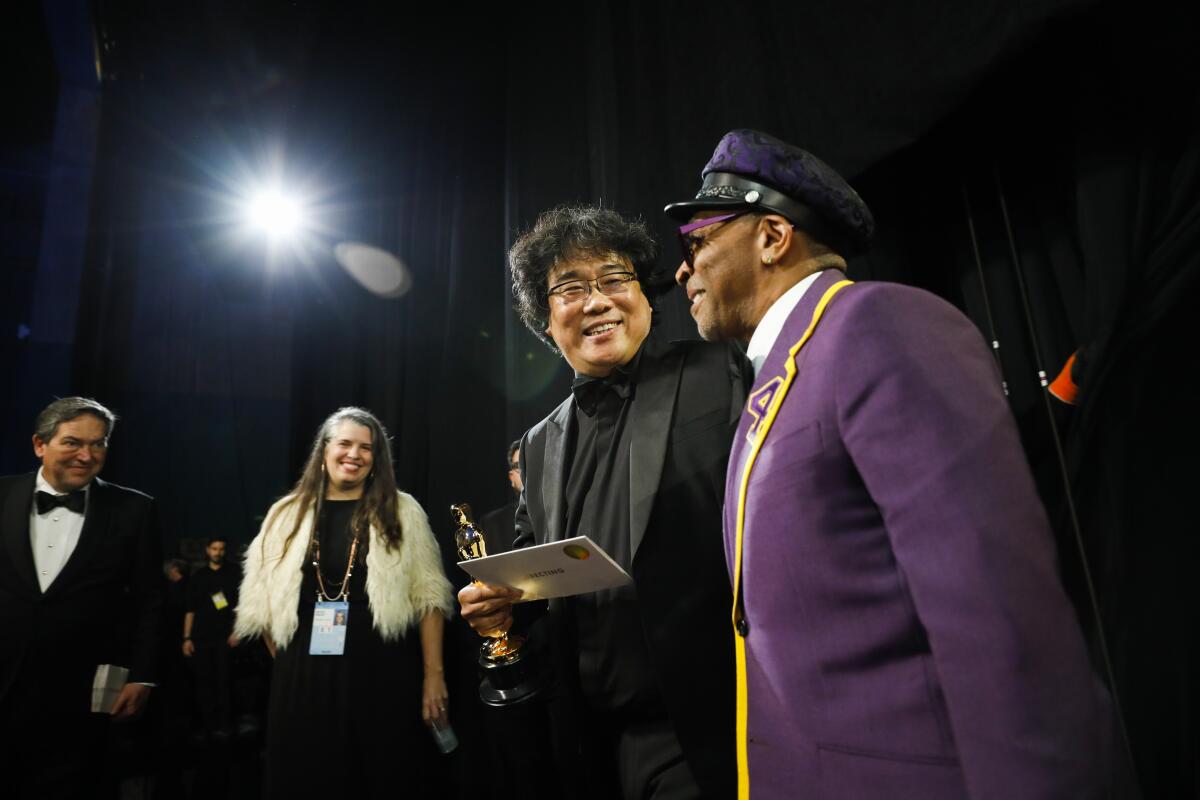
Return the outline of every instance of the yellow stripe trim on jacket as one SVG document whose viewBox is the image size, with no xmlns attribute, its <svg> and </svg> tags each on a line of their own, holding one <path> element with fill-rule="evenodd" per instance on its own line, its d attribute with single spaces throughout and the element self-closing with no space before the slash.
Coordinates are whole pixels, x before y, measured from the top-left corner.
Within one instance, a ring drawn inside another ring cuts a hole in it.
<svg viewBox="0 0 1200 800">
<path fill-rule="evenodd" d="M 795 361 L 797 354 L 810 338 L 830 301 L 840 290 L 854 283 L 849 280 L 843 280 L 829 287 L 816 306 L 811 320 L 803 335 L 789 350 L 789 357 L 785 363 L 786 375 L 781 386 L 776 391 L 766 414 L 758 423 L 757 434 L 744 468 L 739 491 L 736 524 L 733 588 L 734 605 L 732 613 L 735 637 L 736 687 L 736 738 L 739 800 L 748 800 L 750 793 L 748 763 L 748 698 L 746 648 L 745 639 L 737 630 L 741 584 L 743 537 L 749 479 L 758 454 L 797 372 Z"/>
</svg>

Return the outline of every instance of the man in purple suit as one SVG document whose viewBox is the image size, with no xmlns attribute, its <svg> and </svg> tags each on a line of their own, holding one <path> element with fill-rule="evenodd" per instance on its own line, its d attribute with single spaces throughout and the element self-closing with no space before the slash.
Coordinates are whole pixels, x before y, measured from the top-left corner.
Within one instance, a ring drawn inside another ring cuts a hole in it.
<svg viewBox="0 0 1200 800">
<path fill-rule="evenodd" d="M 1060 584 L 1051 530 L 1037 496 L 995 366 L 980 334 L 960 312 L 931 294 L 898 284 L 847 282 L 844 258 L 864 248 L 875 224 L 865 204 L 839 174 L 803 150 L 752 130 L 727 133 L 702 173 L 703 186 L 694 199 L 666 207 L 679 220 L 684 260 L 677 273 L 703 338 L 746 340 L 756 379 L 731 451 L 725 497 L 725 547 L 733 584 L 737 657 L 739 797 L 767 798 L 1023 798 L 1106 797 L 1111 730 L 1106 698 L 1095 680 L 1074 612 Z"/>
</svg>

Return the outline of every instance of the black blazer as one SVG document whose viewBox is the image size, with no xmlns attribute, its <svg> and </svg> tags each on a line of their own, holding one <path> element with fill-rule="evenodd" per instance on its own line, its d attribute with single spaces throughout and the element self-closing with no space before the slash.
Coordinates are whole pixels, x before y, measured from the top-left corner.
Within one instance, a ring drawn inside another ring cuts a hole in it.
<svg viewBox="0 0 1200 800">
<path fill-rule="evenodd" d="M 723 548 L 721 512 L 728 452 L 752 374 L 741 353 L 728 346 L 698 342 L 657 343 L 652 336 L 645 345 L 630 415 L 630 533 L 633 555 L 632 566 L 650 655 L 672 722 L 692 771 L 708 797 L 734 797 L 736 781 L 734 741 L 735 683 L 731 620 L 732 594 Z M 522 438 L 521 457 L 525 490 L 518 505 L 516 548 L 569 538 L 573 533 L 565 530 L 565 475 L 569 426 L 573 419 L 574 401 L 570 398 Z M 549 618 L 533 634 L 556 637 L 554 659 L 566 686 L 577 679 L 577 658 L 560 601 L 549 602 Z M 568 735 L 573 703 L 578 697 L 556 697 L 556 736 Z"/>
<path fill-rule="evenodd" d="M 59 575 L 43 594 L 37 581 L 31 548 L 29 524 L 36 473 L 0 478 L 0 630 L 5 638 L 0 651 L 0 709 L 20 693 L 35 692 L 52 711 L 87 711 L 90 707 L 91 691 L 96 665 L 107 663 L 128 667 L 130 682 L 154 682 L 164 597 L 160 543 L 154 501 L 145 494 L 96 479 L 92 482 L 84 524 L 76 547 Z"/>
</svg>

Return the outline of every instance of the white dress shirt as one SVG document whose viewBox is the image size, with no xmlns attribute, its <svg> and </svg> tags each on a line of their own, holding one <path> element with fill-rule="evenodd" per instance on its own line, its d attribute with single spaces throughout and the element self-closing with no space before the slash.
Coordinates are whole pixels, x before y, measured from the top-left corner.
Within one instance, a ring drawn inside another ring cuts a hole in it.
<svg viewBox="0 0 1200 800">
<path fill-rule="evenodd" d="M 823 271 L 818 271 L 809 275 L 791 287 L 772 304 L 759 322 L 748 344 L 746 354 L 753 367 L 756 379 L 766 358 L 769 354 L 789 316 L 809 288 Z"/>
<path fill-rule="evenodd" d="M 71 511 L 61 505 L 42 515 L 38 514 L 36 498 L 31 507 L 30 528 L 31 544 L 35 568 L 41 589 L 45 592 L 62 570 L 68 559 L 78 544 L 84 521 L 85 515 Z M 55 495 L 65 494 L 54 489 L 45 478 L 40 468 L 35 483 L 35 490 Z M 83 490 L 88 491 L 90 485 Z"/>
</svg>

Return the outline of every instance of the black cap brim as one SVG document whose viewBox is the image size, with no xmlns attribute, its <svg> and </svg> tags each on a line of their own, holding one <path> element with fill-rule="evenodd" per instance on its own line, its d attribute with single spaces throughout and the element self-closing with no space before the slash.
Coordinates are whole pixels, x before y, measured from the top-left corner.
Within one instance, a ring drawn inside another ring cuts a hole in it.
<svg viewBox="0 0 1200 800">
<path fill-rule="evenodd" d="M 696 213 L 707 210 L 719 210 L 733 208 L 742 208 L 748 205 L 744 200 L 737 200 L 725 198 L 705 198 L 705 199 L 682 201 L 669 204 L 662 209 L 666 215 L 680 222 L 686 222 Z"/>
</svg>

